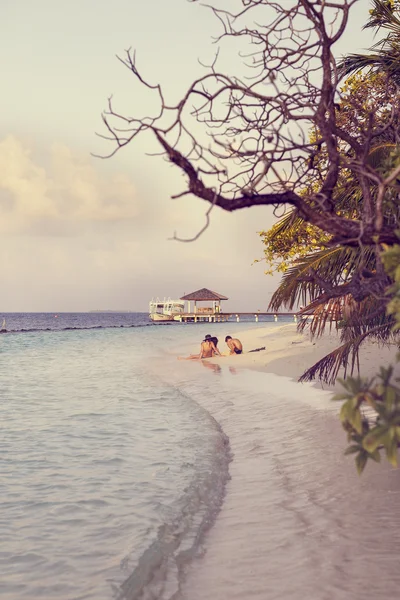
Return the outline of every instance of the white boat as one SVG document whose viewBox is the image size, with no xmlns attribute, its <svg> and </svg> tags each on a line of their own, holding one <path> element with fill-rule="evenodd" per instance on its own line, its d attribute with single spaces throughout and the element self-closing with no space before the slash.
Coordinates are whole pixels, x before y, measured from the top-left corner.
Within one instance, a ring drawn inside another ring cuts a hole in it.
<svg viewBox="0 0 400 600">
<path fill-rule="evenodd" d="M 153 298 L 149 304 L 149 316 L 151 320 L 155 322 L 172 321 L 184 313 L 185 302 L 178 300 L 173 300 L 169 298 L 168 299 L 160 300 L 158 298 L 154 301 Z"/>
</svg>

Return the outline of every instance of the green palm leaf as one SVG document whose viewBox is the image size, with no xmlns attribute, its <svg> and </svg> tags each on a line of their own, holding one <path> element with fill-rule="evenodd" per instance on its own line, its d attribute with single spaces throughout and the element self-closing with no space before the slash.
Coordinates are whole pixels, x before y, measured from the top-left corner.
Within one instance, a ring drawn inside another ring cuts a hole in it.
<svg viewBox="0 0 400 600">
<path fill-rule="evenodd" d="M 271 298 L 269 308 L 276 311 L 283 307 L 291 309 L 298 304 L 305 305 L 317 300 L 320 295 L 324 293 L 323 288 L 316 282 L 309 278 L 310 271 L 315 271 L 323 279 L 334 285 L 344 284 L 353 273 L 363 267 L 371 270 L 374 268 L 375 252 L 373 248 L 365 247 L 361 249 L 349 247 L 336 246 L 332 248 L 320 250 L 297 262 L 283 275 L 281 283 Z M 308 305 L 306 310 L 312 310 L 313 306 Z"/>
<path fill-rule="evenodd" d="M 299 379 L 300 382 L 311 381 L 318 378 L 329 384 L 333 384 L 337 377 L 341 368 L 344 368 L 344 379 L 349 372 L 351 376 L 356 368 L 359 370 L 359 350 L 361 345 L 368 337 L 372 337 L 378 340 L 383 344 L 388 342 L 386 325 L 382 325 L 370 330 L 348 341 L 324 357 L 307 370 Z"/>
<path fill-rule="evenodd" d="M 397 1 L 397 7 L 393 7 L 387 0 L 372 0 L 373 8 L 370 12 L 371 16 L 368 22 L 364 25 L 363 29 L 374 28 L 380 29 L 381 28 L 387 29 L 395 34 L 400 35 L 400 21 L 396 14 L 398 12 L 399 4 Z"/>
<path fill-rule="evenodd" d="M 371 17 L 364 28 L 384 29 L 388 32 L 386 37 L 382 40 L 376 43 L 370 50 L 374 51 L 367 54 L 350 54 L 337 63 L 340 77 L 347 76 L 365 69 L 375 72 L 384 71 L 396 84 L 400 84 L 400 31 L 399 4 L 395 9 L 387 1 L 379 0 L 373 0 L 374 9 L 371 12 Z"/>
</svg>

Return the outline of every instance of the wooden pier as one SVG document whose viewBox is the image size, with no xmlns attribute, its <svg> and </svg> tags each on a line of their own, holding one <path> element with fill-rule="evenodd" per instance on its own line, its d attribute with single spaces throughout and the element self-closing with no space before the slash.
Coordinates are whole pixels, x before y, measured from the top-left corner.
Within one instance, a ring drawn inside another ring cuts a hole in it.
<svg viewBox="0 0 400 600">
<path fill-rule="evenodd" d="M 235 320 L 239 323 L 241 317 L 250 316 L 254 317 L 255 322 L 258 322 L 261 316 L 272 316 L 275 322 L 279 321 L 279 317 L 288 316 L 293 316 L 295 322 L 297 322 L 297 314 L 290 312 L 282 312 L 278 313 L 257 311 L 251 312 L 236 312 L 232 311 L 228 312 L 222 311 L 221 302 L 229 299 L 227 297 L 206 288 L 203 288 L 192 293 L 182 296 L 181 300 L 187 303 L 187 312 L 182 312 L 173 316 L 174 320 L 186 323 L 209 323 L 226 322 L 230 320 Z M 199 302 L 206 302 L 212 306 L 198 306 Z M 191 304 L 193 301 L 193 310 L 191 310 Z"/>
<path fill-rule="evenodd" d="M 277 313 L 256 311 L 254 312 L 209 312 L 199 309 L 198 311 L 189 313 L 183 313 L 174 319 L 185 323 L 194 323 L 203 322 L 212 323 L 233 321 L 240 322 L 240 317 L 250 316 L 254 317 L 255 322 L 259 322 L 259 316 L 272 316 L 275 322 L 279 321 L 279 317 L 286 317 L 291 316 L 297 323 L 297 313 L 288 312 L 284 312 Z"/>
</svg>

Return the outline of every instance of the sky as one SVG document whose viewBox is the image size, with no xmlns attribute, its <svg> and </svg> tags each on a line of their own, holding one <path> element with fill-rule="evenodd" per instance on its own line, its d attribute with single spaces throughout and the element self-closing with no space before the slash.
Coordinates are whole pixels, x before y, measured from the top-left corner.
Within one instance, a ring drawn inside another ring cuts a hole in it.
<svg viewBox="0 0 400 600">
<path fill-rule="evenodd" d="M 110 94 L 122 113 L 145 114 L 150 99 L 116 58 L 128 48 L 136 48 L 138 63 L 150 80 L 162 83 L 172 98 L 179 99 L 193 79 L 204 72 L 197 59 L 210 62 L 216 50 L 211 37 L 219 32 L 218 23 L 207 8 L 182 0 L 1 0 L 0 44 L 1 96 L 0 131 L 0 257 L 1 281 L 0 312 L 84 311 L 100 309 L 146 311 L 151 297 L 178 297 L 204 287 L 230 297 L 225 308 L 238 311 L 265 310 L 281 276 L 265 276 L 265 263 L 253 263 L 264 254 L 258 231 L 269 228 L 275 221 L 270 207 L 258 207 L 231 214 L 215 208 L 210 227 L 195 243 L 183 243 L 171 240 L 175 230 L 180 237 L 192 237 L 203 226 L 207 205 L 193 196 L 171 201 L 170 196 L 184 189 L 182 175 L 160 158 L 145 155 L 156 149 L 139 140 L 107 161 L 91 156 L 111 150 L 95 133 L 104 133 L 100 117 Z M 360 32 L 370 5 L 363 0 L 354 7 L 350 25 L 338 48 L 338 53 L 357 52 L 371 43 L 370 32 Z M 240 60 L 232 52 L 232 62 Z"/>
</svg>

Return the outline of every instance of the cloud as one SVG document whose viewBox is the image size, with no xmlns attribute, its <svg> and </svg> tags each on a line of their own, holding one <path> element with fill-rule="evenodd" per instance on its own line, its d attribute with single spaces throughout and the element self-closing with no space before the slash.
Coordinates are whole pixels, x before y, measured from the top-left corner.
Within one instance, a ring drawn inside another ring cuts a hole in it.
<svg viewBox="0 0 400 600">
<path fill-rule="evenodd" d="M 147 310 L 149 299 L 153 296 L 178 296 L 202 287 L 209 287 L 230 297 L 229 304 L 235 310 L 264 308 L 269 291 L 275 284 L 263 275 L 263 267 L 250 267 L 253 259 L 260 256 L 262 248 L 256 232 L 261 223 L 264 229 L 271 217 L 262 207 L 245 212 L 230 214 L 215 208 L 210 228 L 194 243 L 180 243 L 167 240 L 176 231 L 181 237 L 192 237 L 202 228 L 207 203 L 187 197 L 174 201 L 169 200 L 169 192 L 177 184 L 181 184 L 180 173 L 172 180 L 170 173 L 151 162 L 153 170 L 148 170 L 146 160 L 134 161 L 126 154 L 113 163 L 94 160 L 63 144 L 54 144 L 46 148 L 35 146 L 19 136 L 0 139 L 0 265 L 3 291 L 0 301 L 0 311 L 69 311 L 103 308 Z M 115 175 L 114 168 L 124 171 L 124 175 Z"/>
<path fill-rule="evenodd" d="M 81 157 L 63 144 L 53 144 L 48 152 L 42 156 L 35 155 L 35 149 L 14 136 L 10 136 L 0 141 L 0 229 L 1 233 L 67 236 L 76 235 L 84 231 L 89 225 L 124 222 L 137 218 L 141 210 L 132 181 L 124 174 L 109 173 L 105 176 L 100 169 L 102 162 L 95 167 L 89 157 Z"/>
</svg>

